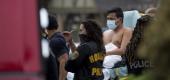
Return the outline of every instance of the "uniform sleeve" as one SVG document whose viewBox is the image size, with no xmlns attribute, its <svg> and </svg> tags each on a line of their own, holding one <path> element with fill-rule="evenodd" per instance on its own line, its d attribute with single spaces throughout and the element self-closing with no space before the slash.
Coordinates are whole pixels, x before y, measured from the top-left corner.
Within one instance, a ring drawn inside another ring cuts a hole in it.
<svg viewBox="0 0 170 80">
<path fill-rule="evenodd" d="M 66 43 L 63 39 L 59 38 L 55 39 L 54 39 L 50 41 L 50 47 L 52 51 L 56 58 L 58 58 L 65 53 L 68 53 L 67 46 L 66 48 Z"/>
<path fill-rule="evenodd" d="M 79 54 L 79 57 L 74 60 L 68 60 L 68 61 L 65 67 L 67 71 L 74 72 L 74 73 L 79 69 L 80 69 L 83 64 L 84 64 L 85 60 L 87 60 L 88 56 L 90 52 L 90 49 L 87 45 L 83 45 L 79 47 L 78 48 L 77 50 Z"/>
</svg>

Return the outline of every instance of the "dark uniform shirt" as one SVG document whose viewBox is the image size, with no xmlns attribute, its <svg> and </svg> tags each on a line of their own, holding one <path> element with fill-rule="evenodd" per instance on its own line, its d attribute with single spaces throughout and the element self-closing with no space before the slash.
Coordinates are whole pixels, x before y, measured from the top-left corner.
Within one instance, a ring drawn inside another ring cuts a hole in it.
<svg viewBox="0 0 170 80">
<path fill-rule="evenodd" d="M 57 59 L 62 55 L 65 53 L 69 53 L 69 49 L 67 48 L 65 39 L 64 38 L 61 34 L 62 33 L 55 32 L 57 33 L 53 33 L 55 34 L 49 39 L 50 52 L 50 56 L 48 60 L 47 61 L 47 80 L 59 80 L 59 65 L 60 65 L 58 60 Z"/>
<path fill-rule="evenodd" d="M 78 46 L 77 50 L 79 54 L 79 57 L 74 60 L 69 60 L 66 65 L 66 70 L 71 72 L 75 73 L 74 80 L 103 80 L 104 77 L 103 76 L 102 69 L 103 65 L 102 67 L 104 56 L 104 51 L 106 50 L 100 51 L 102 52 L 97 51 L 98 49 L 97 50 L 97 45 L 96 43 L 91 41 L 92 42 L 89 42 L 83 43 Z"/>
</svg>

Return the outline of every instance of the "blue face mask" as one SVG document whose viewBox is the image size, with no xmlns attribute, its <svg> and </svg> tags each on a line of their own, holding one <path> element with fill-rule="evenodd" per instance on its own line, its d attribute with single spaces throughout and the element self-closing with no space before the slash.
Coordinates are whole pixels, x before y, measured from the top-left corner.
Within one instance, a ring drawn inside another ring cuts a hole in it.
<svg viewBox="0 0 170 80">
<path fill-rule="evenodd" d="M 113 30 L 117 27 L 115 23 L 115 20 L 107 20 L 107 26 L 108 28 Z"/>
</svg>

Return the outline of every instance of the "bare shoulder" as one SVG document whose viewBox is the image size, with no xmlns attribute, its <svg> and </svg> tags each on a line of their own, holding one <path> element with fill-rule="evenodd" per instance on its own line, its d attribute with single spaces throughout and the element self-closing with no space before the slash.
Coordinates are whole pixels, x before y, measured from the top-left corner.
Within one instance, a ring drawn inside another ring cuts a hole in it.
<svg viewBox="0 0 170 80">
<path fill-rule="evenodd" d="M 114 30 L 109 30 L 111 29 L 105 31 L 102 33 L 112 33 L 113 31 Z"/>
<path fill-rule="evenodd" d="M 113 33 L 113 30 L 107 30 L 103 32 L 104 35 L 108 35 Z"/>
</svg>

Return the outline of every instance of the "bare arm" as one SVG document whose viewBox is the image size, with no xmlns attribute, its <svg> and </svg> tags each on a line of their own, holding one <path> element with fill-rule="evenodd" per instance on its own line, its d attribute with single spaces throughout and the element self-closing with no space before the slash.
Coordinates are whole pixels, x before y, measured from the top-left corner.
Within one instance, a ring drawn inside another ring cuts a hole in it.
<svg viewBox="0 0 170 80">
<path fill-rule="evenodd" d="M 108 31 L 103 32 L 103 40 L 104 44 L 107 44 L 111 42 L 112 41 L 113 31 L 111 30 L 106 30 Z"/>
<path fill-rule="evenodd" d="M 69 47 L 70 47 L 72 52 L 75 52 L 76 51 L 76 47 L 72 39 L 71 41 L 70 39 L 69 43 Z"/>
<path fill-rule="evenodd" d="M 58 60 L 60 64 L 59 67 L 59 80 L 65 80 L 66 79 L 67 71 L 65 69 L 65 65 L 68 59 L 68 55 L 69 54 L 65 53 L 59 57 Z"/>
<path fill-rule="evenodd" d="M 73 41 L 71 33 L 72 32 L 64 31 L 63 34 L 66 41 L 69 45 L 69 47 L 70 47 L 72 52 L 75 52 L 76 51 L 76 47 Z"/>
<path fill-rule="evenodd" d="M 130 40 L 132 35 L 132 30 L 126 30 L 123 34 L 123 36 L 120 48 L 118 48 L 112 51 L 107 52 L 107 55 L 121 55 L 125 53 L 126 47 Z"/>
</svg>

